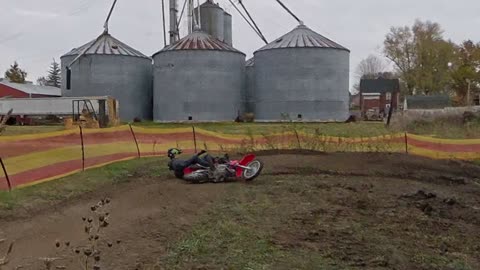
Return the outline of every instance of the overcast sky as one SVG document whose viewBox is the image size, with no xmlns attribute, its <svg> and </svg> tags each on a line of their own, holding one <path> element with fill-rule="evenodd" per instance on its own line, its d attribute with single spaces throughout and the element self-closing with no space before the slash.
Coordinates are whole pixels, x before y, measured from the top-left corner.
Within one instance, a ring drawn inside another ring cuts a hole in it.
<svg viewBox="0 0 480 270">
<path fill-rule="evenodd" d="M 457 43 L 469 38 L 480 42 L 480 0 L 462 0 L 458 1 L 444 0 L 365 0 L 361 1 L 349 0 L 283 0 L 287 5 L 313 30 L 337 42 L 351 50 L 351 84 L 353 84 L 354 72 L 358 63 L 370 54 L 381 55 L 381 48 L 384 37 L 391 26 L 412 25 L 416 18 L 439 22 L 445 30 L 445 36 Z M 97 37 L 103 31 L 103 23 L 113 0 L 0 0 L 0 78 L 11 63 L 16 60 L 28 73 L 28 80 L 35 81 L 40 76 L 45 75 L 53 58 L 59 59 L 61 55 Z M 119 0 L 110 24 L 110 34 L 147 55 L 151 55 L 163 47 L 161 0 Z M 267 38 L 271 41 L 293 29 L 298 24 L 273 0 L 243 0 Z M 234 16 L 234 46 L 244 52 L 250 57 L 263 43 L 236 12 L 227 0 L 217 0 L 221 5 Z M 178 0 L 179 6 L 184 0 Z"/>
</svg>

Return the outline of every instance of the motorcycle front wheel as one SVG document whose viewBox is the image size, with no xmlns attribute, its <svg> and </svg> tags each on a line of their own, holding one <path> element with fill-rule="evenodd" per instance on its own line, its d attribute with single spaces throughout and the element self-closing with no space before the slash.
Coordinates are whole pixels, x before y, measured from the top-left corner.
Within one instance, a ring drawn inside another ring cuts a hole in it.
<svg viewBox="0 0 480 270">
<path fill-rule="evenodd" d="M 250 168 L 251 169 L 244 169 L 243 174 L 243 178 L 247 181 L 251 181 L 258 177 L 262 171 L 264 166 L 263 162 L 257 159 L 252 161 L 246 166 Z"/>
</svg>

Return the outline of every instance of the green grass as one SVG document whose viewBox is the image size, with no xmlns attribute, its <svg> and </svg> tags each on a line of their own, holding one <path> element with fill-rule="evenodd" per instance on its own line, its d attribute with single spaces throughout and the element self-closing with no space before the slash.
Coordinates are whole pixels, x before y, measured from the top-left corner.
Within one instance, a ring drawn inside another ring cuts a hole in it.
<svg viewBox="0 0 480 270">
<path fill-rule="evenodd" d="M 164 160 L 159 158 L 144 158 L 112 164 L 101 168 L 89 170 L 85 172 L 33 186 L 19 189 L 15 189 L 11 192 L 5 191 L 0 191 L 0 211 L 13 210 L 19 207 L 27 207 L 31 205 L 64 201 L 82 194 L 97 190 L 106 185 L 111 184 L 118 184 L 129 181 L 133 177 L 145 176 L 145 177 L 165 175 L 167 172 L 165 168 L 158 165 Z"/>
<path fill-rule="evenodd" d="M 302 131 L 313 133 L 317 131 L 324 135 L 347 137 L 365 137 L 382 135 L 391 133 L 385 126 L 383 123 L 366 122 L 351 123 L 345 124 L 347 123 L 235 123 L 227 122 L 225 123 L 195 123 L 194 126 L 200 128 L 211 131 L 227 134 L 249 134 L 249 133 L 258 135 L 263 134 L 268 134 L 296 129 Z M 180 128 L 190 127 L 193 125 L 184 123 L 180 124 L 171 123 L 165 124 L 159 124 L 151 122 L 145 122 L 143 123 L 137 123 L 134 125 L 149 128 Z"/>
<path fill-rule="evenodd" d="M 465 124 L 461 123 L 461 119 L 455 120 L 447 120 L 439 120 L 432 122 L 419 121 L 413 122 L 407 125 L 406 129 L 408 132 L 420 135 L 434 136 L 434 137 L 454 139 L 467 139 L 480 138 L 480 120 L 475 121 Z"/>
<path fill-rule="evenodd" d="M 248 191 L 231 192 L 225 196 L 229 198 L 217 204 L 198 225 L 194 226 L 193 230 L 172 248 L 166 261 L 167 269 L 188 269 L 192 266 L 204 266 L 209 269 L 320 269 L 329 270 L 349 268 L 339 263 L 335 263 L 330 259 L 324 257 L 318 252 L 301 248 L 283 249 L 273 243 L 271 232 L 264 227 L 256 226 L 257 223 L 262 223 L 262 213 L 269 208 L 276 208 L 269 202 L 264 201 L 254 205 L 242 202 L 231 197 L 234 196 L 248 196 Z"/>
<path fill-rule="evenodd" d="M 290 131 L 294 129 L 311 133 L 318 132 L 323 135 L 345 137 L 369 137 L 402 132 L 406 131 L 402 129 L 390 129 L 380 122 L 335 123 L 242 123 L 225 122 L 221 123 L 194 123 L 195 127 L 211 131 L 227 134 L 249 134 L 258 135 L 276 133 L 280 133 L 284 131 Z M 474 122 L 464 125 L 456 121 L 438 121 L 431 123 L 421 122 L 410 123 L 405 130 L 414 134 L 445 138 L 459 139 L 480 138 L 480 122 Z M 35 134 L 63 130 L 63 126 L 8 126 L 2 135 L 7 136 L 26 134 Z M 163 129 L 172 128 L 189 128 L 193 125 L 190 123 L 165 123 L 141 122 L 133 125 L 148 128 L 159 128 Z"/>
<path fill-rule="evenodd" d="M 406 234 L 397 232 L 408 226 L 409 218 L 403 226 L 394 219 L 385 221 L 374 214 L 383 207 L 369 196 L 375 196 L 364 191 L 352 192 L 347 189 L 343 190 L 345 181 L 335 177 L 322 178 L 317 175 L 273 175 L 271 170 L 267 169 L 262 177 L 248 185 L 238 184 L 231 184 L 221 200 L 180 240 L 172 245 L 166 258 L 161 259 L 160 264 L 167 269 L 316 269 L 324 270 L 345 269 L 386 269 L 416 265 L 424 269 L 440 269 L 473 270 L 465 258 L 451 254 L 442 256 L 436 253 L 437 241 L 444 240 L 441 235 L 426 233 L 419 227 L 415 233 L 424 238 L 420 241 L 414 236 L 404 239 Z M 367 265 L 356 264 L 360 261 Z M 470 259 L 474 252 L 469 252 Z"/>
<path fill-rule="evenodd" d="M 1 135 L 2 136 L 10 136 L 15 135 L 32 134 L 45 133 L 59 131 L 64 130 L 64 126 L 62 125 L 55 125 L 53 126 L 7 126 L 5 130 Z"/>
<path fill-rule="evenodd" d="M 324 270 L 351 269 L 341 262 L 325 257 L 323 253 L 301 247 L 302 246 L 287 248 L 275 244 L 274 237 L 276 226 L 286 225 L 282 218 L 288 217 L 295 205 L 291 205 L 287 210 L 283 207 L 290 202 L 278 205 L 273 197 L 282 195 L 273 193 L 272 188 L 281 193 L 289 192 L 287 186 L 267 188 L 266 184 L 260 185 L 240 186 L 232 184 L 225 195 L 223 200 L 218 202 L 202 220 L 180 241 L 170 249 L 168 257 L 163 261 L 167 269 L 196 269 L 202 265 L 207 269 L 320 269 Z M 263 177 L 263 181 L 275 180 L 271 177 Z"/>
</svg>

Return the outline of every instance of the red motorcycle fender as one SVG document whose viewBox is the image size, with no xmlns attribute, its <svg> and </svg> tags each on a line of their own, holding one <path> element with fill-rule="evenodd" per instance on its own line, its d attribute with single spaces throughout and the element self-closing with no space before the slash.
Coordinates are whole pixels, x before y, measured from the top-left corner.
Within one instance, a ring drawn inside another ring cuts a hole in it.
<svg viewBox="0 0 480 270">
<path fill-rule="evenodd" d="M 255 160 L 256 156 L 254 154 L 250 154 L 245 156 L 244 156 L 242 160 L 239 163 L 239 165 L 246 166 L 251 162 L 254 160 Z M 238 177 L 242 177 L 243 171 L 243 169 L 239 167 L 237 167 L 236 170 L 236 176 Z"/>
<path fill-rule="evenodd" d="M 185 168 L 183 172 L 184 172 L 184 175 L 186 175 L 190 174 L 194 172 L 194 170 L 189 167 L 187 168 Z"/>
</svg>

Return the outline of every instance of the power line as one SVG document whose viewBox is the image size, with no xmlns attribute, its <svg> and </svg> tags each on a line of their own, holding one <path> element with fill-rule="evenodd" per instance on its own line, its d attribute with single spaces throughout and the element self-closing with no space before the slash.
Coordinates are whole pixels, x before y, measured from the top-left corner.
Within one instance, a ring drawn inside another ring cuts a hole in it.
<svg viewBox="0 0 480 270">
<path fill-rule="evenodd" d="M 180 16 L 177 22 L 177 26 L 179 26 L 182 20 L 186 7 L 187 3 L 190 0 L 185 0 L 184 3 Z"/>
<path fill-rule="evenodd" d="M 108 33 L 109 27 L 109 21 L 110 19 L 117 2 L 117 0 L 114 0 L 113 5 L 112 5 L 107 17 L 107 18 L 104 25 L 104 30 L 107 34 Z"/>
<path fill-rule="evenodd" d="M 303 24 L 303 21 L 302 21 L 287 7 L 279 0 L 276 0 L 286 11 L 296 19 L 299 24 Z"/>
<path fill-rule="evenodd" d="M 261 39 L 265 41 L 262 36 L 252 24 L 245 16 L 232 0 L 228 0 L 237 11 L 242 17 L 245 21 L 254 31 Z"/>
<path fill-rule="evenodd" d="M 243 1 L 241 0 L 239 0 L 239 2 L 242 7 L 246 13 L 257 30 L 259 34 L 265 43 L 268 44 L 268 42 L 267 40 L 256 23 L 252 17 L 243 3 Z"/>
</svg>

